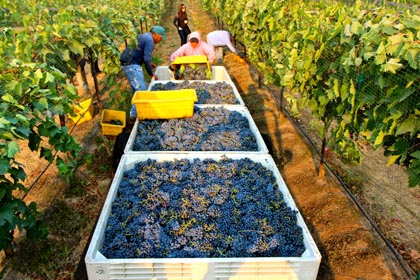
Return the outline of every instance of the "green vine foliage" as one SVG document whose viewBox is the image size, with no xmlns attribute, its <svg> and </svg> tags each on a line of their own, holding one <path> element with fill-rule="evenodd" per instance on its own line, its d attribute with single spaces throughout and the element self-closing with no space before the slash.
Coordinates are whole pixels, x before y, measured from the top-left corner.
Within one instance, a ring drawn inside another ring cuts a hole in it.
<svg viewBox="0 0 420 280">
<path fill-rule="evenodd" d="M 57 1 L 1 0 L 0 5 L 0 162 L 0 249 L 10 250 L 14 247 L 14 231 L 25 232 L 27 237 L 35 240 L 46 237 L 48 233 L 47 227 L 39 222 L 36 203 L 26 204 L 23 199 L 29 190 L 23 183 L 27 177 L 24 167 L 15 159 L 24 146 L 39 153 L 39 157 L 56 164 L 59 171 L 67 180 L 71 179 L 81 148 L 66 127 L 62 127 L 55 123 L 54 115 L 73 114 L 73 105 L 79 98 L 76 89 L 71 83 L 73 76 L 76 72 L 78 61 L 90 55 L 94 59 L 102 58 L 103 71 L 111 79 L 120 72 L 119 59 L 120 54 L 119 45 L 126 40 L 135 41 L 141 20 L 146 19 L 153 23 L 159 18 L 165 1 L 129 1 L 122 7 L 119 1 L 103 1 L 102 5 L 98 5 L 97 1 L 72 1 L 74 6 L 68 5 L 67 1 L 57 8 Z"/>
<path fill-rule="evenodd" d="M 243 42 L 245 33 L 243 32 L 243 28 L 242 23 L 244 19 L 243 15 L 241 12 L 244 8 L 248 1 L 244 0 L 226 0 L 226 2 L 224 6 L 225 11 L 223 13 L 222 20 L 230 27 L 229 30 L 236 40 L 240 41 L 238 42 Z M 236 9 L 232 9 L 232 7 L 236 7 Z M 230 13 L 227 16 L 226 13 Z"/>
<path fill-rule="evenodd" d="M 66 127 L 59 127 L 51 117 L 45 117 L 47 111 L 58 113 L 63 113 L 69 110 L 62 100 L 67 98 L 71 100 L 75 95 L 75 89 L 65 81 L 65 75 L 56 69 L 44 64 L 24 63 L 17 61 L 4 61 L 0 64 L 2 68 L 2 74 L 0 80 L 2 95 L 0 109 L 0 181 L 1 185 L 0 194 L 0 211 L 2 219 L 0 221 L 0 249 L 9 249 L 13 244 L 13 233 L 16 227 L 21 231 L 25 228 L 28 238 L 37 238 L 46 237 L 45 226 L 36 220 L 38 214 L 35 202 L 28 205 L 16 196 L 16 190 L 23 192 L 28 191 L 22 184 L 26 177 L 23 167 L 15 160 L 15 156 L 20 150 L 20 145 L 25 142 L 32 151 L 39 151 L 39 156 L 51 162 L 55 160 L 62 175 L 70 175 L 69 162 L 63 157 L 55 157 L 54 152 L 70 154 L 70 159 L 76 157 L 80 151 L 80 147 L 68 132 Z M 48 143 L 43 143 L 43 139 L 48 139 Z"/>
<path fill-rule="evenodd" d="M 420 185 L 419 97 L 420 19 L 414 8 L 401 10 L 392 6 L 377 7 L 360 1 L 347 5 L 342 2 L 326 1 L 291 1 L 253 0 L 247 2 L 245 6 L 224 6 L 223 18 L 229 29 L 237 29 L 236 13 L 243 14 L 241 26 L 244 32 L 243 40 L 249 59 L 264 77 L 266 83 L 285 87 L 285 97 L 293 113 L 298 115 L 301 110 L 309 110 L 313 117 L 312 124 L 322 138 L 329 137 L 327 143 L 347 159 L 362 162 L 361 141 L 368 141 L 375 149 L 383 147 L 390 164 L 399 163 L 405 165 L 410 178 L 409 187 Z"/>
</svg>

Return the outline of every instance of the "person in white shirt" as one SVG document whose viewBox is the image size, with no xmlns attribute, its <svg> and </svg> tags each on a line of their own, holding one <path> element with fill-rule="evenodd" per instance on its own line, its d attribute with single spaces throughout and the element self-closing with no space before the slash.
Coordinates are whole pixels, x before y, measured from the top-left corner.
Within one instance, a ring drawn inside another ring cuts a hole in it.
<svg viewBox="0 0 420 280">
<path fill-rule="evenodd" d="M 239 55 L 239 53 L 235 47 L 233 45 L 234 39 L 230 32 L 223 30 L 217 30 L 211 32 L 207 34 L 206 40 L 209 45 L 211 45 L 215 50 L 215 47 L 222 46 L 227 46 L 230 50 L 231 51 L 236 54 Z"/>
</svg>

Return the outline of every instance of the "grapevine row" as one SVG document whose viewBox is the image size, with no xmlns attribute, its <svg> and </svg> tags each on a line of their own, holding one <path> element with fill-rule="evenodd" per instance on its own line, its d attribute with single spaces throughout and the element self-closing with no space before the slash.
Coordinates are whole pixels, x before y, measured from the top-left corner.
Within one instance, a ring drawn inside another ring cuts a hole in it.
<svg viewBox="0 0 420 280">
<path fill-rule="evenodd" d="M 420 124 L 419 113 L 420 49 L 420 16 L 413 9 L 399 10 L 394 7 L 378 7 L 359 1 L 350 5 L 332 1 L 282 1 L 266 0 L 240 1 L 227 0 L 211 1 L 203 0 L 204 6 L 210 11 L 222 19 L 226 26 L 245 47 L 250 61 L 264 77 L 267 84 L 273 84 L 284 88 L 284 96 L 293 113 L 298 114 L 300 110 L 309 110 L 313 117 L 313 124 L 321 137 L 335 150 L 348 159 L 361 162 L 362 158 L 361 141 L 368 141 L 375 149 L 383 148 L 389 160 L 387 164 L 399 163 L 405 165 L 408 174 L 410 187 L 420 185 L 420 163 L 419 138 Z"/>
</svg>

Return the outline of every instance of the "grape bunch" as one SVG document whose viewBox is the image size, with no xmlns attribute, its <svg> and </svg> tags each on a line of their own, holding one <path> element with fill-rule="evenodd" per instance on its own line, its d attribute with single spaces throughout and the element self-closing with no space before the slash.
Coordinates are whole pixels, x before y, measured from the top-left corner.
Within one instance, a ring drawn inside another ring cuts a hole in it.
<svg viewBox="0 0 420 280">
<path fill-rule="evenodd" d="M 181 66 L 177 76 L 176 79 L 181 80 L 210 80 L 211 78 L 211 70 L 208 69 L 208 65 L 204 63 L 194 63 L 190 64 L 185 64 Z"/>
<path fill-rule="evenodd" d="M 115 125 L 121 125 L 119 126 L 123 125 L 122 121 L 118 119 L 112 119 L 108 121 L 104 121 L 103 123 Z"/>
<path fill-rule="evenodd" d="M 205 107 L 203 108 L 195 107 L 192 118 L 160 120 L 145 120 L 137 123 L 137 133 L 132 146 L 132 151 L 258 151 L 258 146 L 256 138 L 251 128 L 247 118 L 237 111 L 227 109 L 223 107 Z"/>
<path fill-rule="evenodd" d="M 259 163 L 247 158 L 237 160 L 224 157 L 219 160 L 209 159 L 177 159 L 170 161 L 158 161 L 151 159 L 137 162 L 133 168 L 125 171 L 122 176 L 105 229 L 104 239 L 100 252 L 108 259 L 123 258 L 223 258 L 246 257 L 301 257 L 305 249 L 302 229 L 297 223 L 297 211 L 290 208 L 278 188 L 277 182 L 273 172 Z"/>
<path fill-rule="evenodd" d="M 219 81 L 215 83 L 211 83 L 200 81 L 184 81 L 180 83 L 169 82 L 165 83 L 155 83 L 151 88 L 152 91 L 174 90 L 189 89 L 195 89 L 197 94 L 198 100 L 195 104 L 238 104 L 240 103 L 235 94 L 232 85 L 223 81 Z"/>
</svg>

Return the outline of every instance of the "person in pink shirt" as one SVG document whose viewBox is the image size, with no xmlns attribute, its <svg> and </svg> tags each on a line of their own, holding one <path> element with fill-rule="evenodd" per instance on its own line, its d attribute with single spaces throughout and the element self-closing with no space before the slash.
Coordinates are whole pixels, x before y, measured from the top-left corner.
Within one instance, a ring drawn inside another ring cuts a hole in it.
<svg viewBox="0 0 420 280">
<path fill-rule="evenodd" d="M 192 32 L 190 35 L 189 42 L 183 45 L 173 53 L 170 57 L 171 64 L 175 59 L 176 57 L 196 55 L 206 55 L 208 60 L 210 64 L 214 63 L 216 59 L 216 55 L 212 47 L 212 46 L 201 40 L 201 36 L 199 32 Z"/>
</svg>

